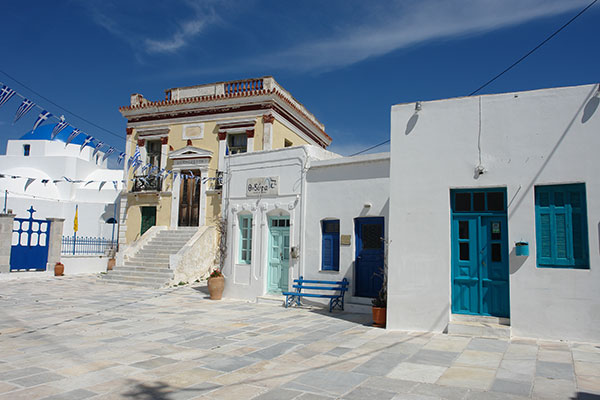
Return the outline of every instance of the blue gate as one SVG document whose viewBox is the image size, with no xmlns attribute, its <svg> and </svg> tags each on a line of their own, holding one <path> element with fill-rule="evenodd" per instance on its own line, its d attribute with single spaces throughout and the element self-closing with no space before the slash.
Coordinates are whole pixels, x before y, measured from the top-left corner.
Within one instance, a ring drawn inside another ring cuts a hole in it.
<svg viewBox="0 0 600 400">
<path fill-rule="evenodd" d="M 37 220 L 32 217 L 35 212 L 32 205 L 28 211 L 31 214 L 29 218 L 14 218 L 13 235 L 10 263 L 10 270 L 32 270 L 45 271 L 48 258 L 48 249 L 50 222 L 45 220 Z"/>
</svg>

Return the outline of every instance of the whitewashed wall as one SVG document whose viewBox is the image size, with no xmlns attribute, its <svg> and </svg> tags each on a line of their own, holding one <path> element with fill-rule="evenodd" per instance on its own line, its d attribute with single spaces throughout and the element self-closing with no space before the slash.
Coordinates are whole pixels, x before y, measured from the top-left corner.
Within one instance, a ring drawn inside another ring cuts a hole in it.
<svg viewBox="0 0 600 400">
<path fill-rule="evenodd" d="M 354 264 L 356 252 L 356 244 L 354 230 L 354 218 L 363 217 L 383 216 L 385 220 L 384 226 L 387 238 L 389 207 L 389 174 L 390 160 L 389 153 L 384 153 L 313 162 L 307 174 L 306 220 L 305 229 L 303 233 L 305 245 L 302 253 L 305 258 L 303 274 L 306 279 L 337 280 L 347 278 L 350 284 L 347 301 L 370 304 L 371 298 L 356 298 L 352 296 L 354 292 Z M 340 235 L 351 235 L 351 245 L 340 245 L 340 271 L 321 271 L 322 244 L 321 222 L 325 219 L 340 219 Z"/>
<path fill-rule="evenodd" d="M 305 185 L 305 172 L 312 160 L 340 157 L 315 146 L 298 146 L 282 149 L 239 154 L 226 157 L 225 162 L 226 168 L 223 198 L 223 209 L 228 221 L 228 255 L 223 270 L 226 280 L 225 297 L 255 300 L 266 293 L 267 267 L 267 252 L 269 239 L 268 216 L 290 215 L 290 247 L 295 246 L 302 248 L 301 238 Z M 239 244 L 239 233 L 238 218 L 241 213 L 252 214 L 252 264 L 238 264 Z M 259 197 L 246 197 L 246 181 L 251 178 L 279 176 L 279 194 Z M 302 257 L 296 259 L 290 258 L 289 280 L 298 276 L 301 268 Z"/>
<path fill-rule="evenodd" d="M 388 328 L 399 329 L 443 331 L 450 320 L 450 188 L 507 187 L 510 260 L 510 303 L 512 335 L 594 341 L 600 340 L 600 257 L 599 253 L 600 207 L 600 119 L 598 85 L 581 86 L 423 102 L 421 111 L 415 112 L 415 103 L 393 106 L 391 115 L 390 232 L 391 237 L 388 315 Z M 536 251 L 534 186 L 540 184 L 557 184 L 585 182 L 587 194 L 588 232 L 591 268 L 587 270 L 536 268 Z M 531 255 L 524 260 L 514 256 L 514 243 L 517 239 L 529 241 Z M 481 149 L 481 162 L 487 172 L 475 180 L 474 170 L 478 163 L 478 136 Z"/>
</svg>

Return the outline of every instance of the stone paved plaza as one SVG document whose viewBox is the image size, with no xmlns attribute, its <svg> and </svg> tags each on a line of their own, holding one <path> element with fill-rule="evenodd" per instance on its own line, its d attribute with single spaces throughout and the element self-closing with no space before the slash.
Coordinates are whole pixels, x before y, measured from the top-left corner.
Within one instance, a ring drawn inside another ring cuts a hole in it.
<svg viewBox="0 0 600 400">
<path fill-rule="evenodd" d="M 392 332 L 370 327 L 370 316 L 335 312 L 331 314 L 320 309 L 286 309 L 282 307 L 228 300 L 209 301 L 204 286 L 154 290 L 107 284 L 91 276 L 0 281 L 0 399 L 261 399 L 442 399 L 600 398 L 600 345 L 516 339 L 510 341 L 423 333 Z"/>
</svg>

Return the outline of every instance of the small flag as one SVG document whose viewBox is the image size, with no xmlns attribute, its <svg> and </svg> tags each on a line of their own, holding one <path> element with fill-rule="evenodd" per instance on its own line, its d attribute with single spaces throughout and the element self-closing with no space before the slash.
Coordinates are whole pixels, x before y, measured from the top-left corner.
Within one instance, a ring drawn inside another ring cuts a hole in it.
<svg viewBox="0 0 600 400">
<path fill-rule="evenodd" d="M 124 152 L 121 152 L 118 157 L 117 162 L 118 165 L 120 165 L 120 164 L 124 159 L 126 155 Z"/>
<path fill-rule="evenodd" d="M 82 131 L 78 129 L 74 129 L 71 133 L 67 139 L 65 146 L 65 147 L 78 136 L 81 132 Z"/>
<path fill-rule="evenodd" d="M 106 181 L 101 181 L 98 189 L 100 191 L 106 183 Z"/>
<path fill-rule="evenodd" d="M 134 163 L 138 164 L 137 163 L 137 162 L 141 155 L 139 146 L 137 145 L 136 144 L 136 149 L 132 158 L 129 159 L 129 163 L 128 164 L 129 168 L 131 168 L 131 164 Z"/>
<path fill-rule="evenodd" d="M 99 141 L 95 147 L 93 151 L 92 156 L 93 157 L 97 154 L 100 149 L 100 148 L 104 146 L 104 143 L 101 141 Z"/>
<path fill-rule="evenodd" d="M 51 140 L 53 140 L 61 131 L 65 129 L 68 125 L 64 119 L 64 116 L 61 116 L 60 119 L 59 123 L 55 125 L 51 134 Z"/>
<path fill-rule="evenodd" d="M 4 105 L 15 93 L 15 91 L 11 89 L 4 85 L 0 91 L 0 106 Z"/>
<path fill-rule="evenodd" d="M 15 116 L 15 120 L 14 118 L 13 124 L 17 122 L 17 121 L 31 110 L 35 105 L 33 102 L 25 98 L 17 110 Z"/>
<path fill-rule="evenodd" d="M 104 162 L 111 154 L 115 152 L 115 148 L 111 147 L 105 152 L 105 153 L 102 159 L 102 162 Z"/>
<path fill-rule="evenodd" d="M 53 115 L 44 109 L 39 115 L 33 127 L 33 131 L 34 131 L 44 122 L 50 117 Z"/>
<path fill-rule="evenodd" d="M 118 190 L 117 181 L 112 181 L 113 185 L 115 190 Z"/>
<path fill-rule="evenodd" d="M 85 146 L 86 146 L 93 141 L 94 138 L 92 136 L 88 135 L 86 135 L 86 138 L 82 144 L 80 148 L 80 151 L 82 151 Z"/>
<path fill-rule="evenodd" d="M 73 183 L 73 180 L 69 178 L 68 178 L 65 176 L 63 176 L 63 179 L 66 181 L 70 183 Z"/>
<path fill-rule="evenodd" d="M 76 205 L 76 207 L 74 219 L 73 231 L 76 232 L 78 231 L 78 205 Z"/>
</svg>

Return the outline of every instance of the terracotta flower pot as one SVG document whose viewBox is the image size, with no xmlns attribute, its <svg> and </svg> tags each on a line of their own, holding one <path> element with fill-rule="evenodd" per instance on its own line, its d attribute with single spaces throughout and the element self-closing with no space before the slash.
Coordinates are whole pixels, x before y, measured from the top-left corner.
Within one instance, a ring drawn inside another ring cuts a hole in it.
<svg viewBox="0 0 600 400">
<path fill-rule="evenodd" d="M 57 276 L 63 276 L 64 274 L 64 264 L 58 262 L 55 264 L 54 271 L 54 275 Z"/>
<path fill-rule="evenodd" d="M 114 258 L 110 258 L 108 261 L 107 266 L 107 270 L 109 271 L 113 270 L 113 269 L 116 264 L 116 259 Z"/>
<path fill-rule="evenodd" d="M 378 327 L 385 328 L 386 324 L 386 308 L 384 307 L 377 307 L 373 306 L 372 308 L 373 322 L 373 326 Z"/>
<path fill-rule="evenodd" d="M 225 280 L 223 276 L 218 277 L 213 277 L 208 279 L 208 288 L 211 301 L 212 300 L 219 300 L 222 298 L 222 294 L 224 289 L 224 282 Z"/>
</svg>

